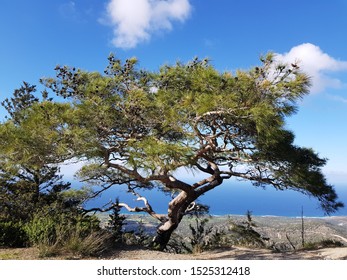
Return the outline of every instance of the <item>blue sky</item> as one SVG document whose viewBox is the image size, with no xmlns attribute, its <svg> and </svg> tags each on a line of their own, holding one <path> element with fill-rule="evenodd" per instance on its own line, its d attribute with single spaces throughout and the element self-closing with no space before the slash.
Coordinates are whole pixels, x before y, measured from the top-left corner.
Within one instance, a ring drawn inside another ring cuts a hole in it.
<svg viewBox="0 0 347 280">
<path fill-rule="evenodd" d="M 310 1 L 294 0 L 289 1 L 279 0 L 174 0 L 165 1 L 155 0 L 57 0 L 53 1 L 41 0 L 2 0 L 0 6 L 0 100 L 6 99 L 24 80 L 35 85 L 42 76 L 54 76 L 54 68 L 57 64 L 74 66 L 91 71 L 102 71 L 107 63 L 107 57 L 111 51 L 123 59 L 134 56 L 139 59 L 141 67 L 154 70 L 166 63 L 173 63 L 179 60 L 186 62 L 196 56 L 210 58 L 214 66 L 221 71 L 241 69 L 247 69 L 258 64 L 259 56 L 270 51 L 277 53 L 280 59 L 286 61 L 299 60 L 303 69 L 312 77 L 313 84 L 311 94 L 300 103 L 299 113 L 288 120 L 288 127 L 295 132 L 297 144 L 314 148 L 321 156 L 330 159 L 324 170 L 331 183 L 337 185 L 347 185 L 347 173 L 345 161 L 347 157 L 347 41 L 346 37 L 347 15 L 347 0 L 314 0 Z M 4 111 L 0 108 L 0 119 L 3 119 Z"/>
</svg>

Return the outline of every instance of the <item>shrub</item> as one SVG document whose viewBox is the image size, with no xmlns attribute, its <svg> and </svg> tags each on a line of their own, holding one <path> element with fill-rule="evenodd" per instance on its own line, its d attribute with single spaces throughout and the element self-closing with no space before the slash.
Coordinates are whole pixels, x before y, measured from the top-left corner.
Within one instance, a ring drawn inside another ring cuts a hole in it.
<svg viewBox="0 0 347 280">
<path fill-rule="evenodd" d="M 180 235 L 174 232 L 165 250 L 168 252 L 178 254 L 191 253 L 191 249 L 190 248 L 186 243 L 183 237 Z"/>
<path fill-rule="evenodd" d="M 151 241 L 152 237 L 147 233 L 146 228 L 142 220 L 142 219 L 138 222 L 138 226 L 136 230 L 127 231 L 122 234 L 122 242 L 126 244 L 127 245 L 132 245 L 149 246 L 151 245 Z"/>
<path fill-rule="evenodd" d="M 223 247 L 230 246 L 230 239 L 224 227 L 217 227 L 219 228 L 214 228 L 213 231 L 209 237 L 208 244 L 211 249 L 215 248 L 219 248 Z"/>
<path fill-rule="evenodd" d="M 94 216 L 87 215 L 77 211 L 72 211 L 71 209 L 67 212 L 46 211 L 42 213 L 34 215 L 32 220 L 25 225 L 24 228 L 30 245 L 37 246 L 40 250 L 40 257 L 49 257 L 61 254 L 71 253 L 72 254 L 82 256 L 94 256 L 100 254 L 109 248 L 111 237 L 110 233 L 101 229 L 99 226 L 99 220 Z"/>
<path fill-rule="evenodd" d="M 250 210 L 249 212 L 248 210 L 246 214 L 247 220 L 242 222 L 243 223 L 236 223 L 230 220 L 230 226 L 229 231 L 231 235 L 231 242 L 235 245 L 239 245 L 243 246 L 260 248 L 265 247 L 265 241 L 268 241 L 268 238 L 262 237 L 260 233 L 258 233 L 255 229 L 256 225 L 253 221 Z"/>
<path fill-rule="evenodd" d="M 3 247 L 25 247 L 28 238 L 24 229 L 23 230 L 23 226 L 22 222 L 6 221 L 0 221 L 0 246 Z"/>
<path fill-rule="evenodd" d="M 308 250 L 314 250 L 324 248 L 342 247 L 345 245 L 342 242 L 330 239 L 325 239 L 320 241 L 315 242 L 311 242 L 305 243 L 305 245 L 303 249 Z"/>
<path fill-rule="evenodd" d="M 210 219 L 204 218 L 199 218 L 197 217 L 193 220 L 195 220 L 195 225 L 189 224 L 189 228 L 191 232 L 191 236 L 189 237 L 191 248 L 191 252 L 195 254 L 196 253 L 200 253 L 205 250 L 208 246 L 207 239 L 208 235 L 212 232 L 212 227 L 208 227 L 206 226 L 209 220 Z"/>
<path fill-rule="evenodd" d="M 35 215 L 32 220 L 24 225 L 24 229 L 27 235 L 28 239 L 28 244 L 29 246 L 42 244 L 47 245 L 52 245 L 56 243 L 57 237 L 57 224 L 52 217 L 48 216 Z"/>
</svg>

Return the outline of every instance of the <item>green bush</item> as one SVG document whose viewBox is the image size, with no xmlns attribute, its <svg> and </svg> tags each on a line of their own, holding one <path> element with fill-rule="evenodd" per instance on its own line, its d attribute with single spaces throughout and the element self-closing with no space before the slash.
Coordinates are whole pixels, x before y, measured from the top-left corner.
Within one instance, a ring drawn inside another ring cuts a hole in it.
<svg viewBox="0 0 347 280">
<path fill-rule="evenodd" d="M 303 249 L 308 250 L 314 250 L 324 248 L 330 248 L 339 247 L 343 247 L 344 245 L 342 242 L 330 239 L 326 239 L 319 241 L 315 242 L 311 242 L 305 243 L 305 245 Z"/>
<path fill-rule="evenodd" d="M 62 254 L 71 254 L 81 256 L 95 256 L 102 253 L 109 248 L 112 235 L 109 232 L 101 230 L 99 226 L 100 221 L 94 216 L 87 215 L 77 211 L 72 211 L 71 209 L 66 212 L 44 211 L 33 216 L 32 220 L 24 225 L 24 229 L 28 238 L 28 244 L 32 246 L 37 246 L 40 251 L 40 257 L 50 257 Z"/>
<path fill-rule="evenodd" d="M 64 212 L 42 213 L 34 215 L 32 220 L 25 225 L 24 228 L 27 234 L 30 245 L 36 245 L 43 244 L 48 245 L 61 244 L 73 234 L 77 234 L 82 238 L 86 237 L 92 232 L 100 230 L 99 221 L 95 216 L 91 216 L 72 211 Z"/>
<path fill-rule="evenodd" d="M 251 211 L 247 211 L 246 216 L 247 220 L 240 223 L 236 223 L 230 219 L 229 223 L 230 225 L 229 232 L 231 243 L 234 245 L 246 246 L 247 247 L 262 248 L 266 247 L 266 243 L 269 239 L 261 235 L 255 228 L 257 227 L 253 220 L 251 215 Z"/>
<path fill-rule="evenodd" d="M 170 240 L 166 247 L 165 251 L 172 253 L 178 254 L 182 254 L 191 253 L 192 251 L 188 244 L 186 243 L 185 238 L 181 235 L 174 232 L 172 235 Z"/>
<path fill-rule="evenodd" d="M 209 248 L 213 249 L 218 248 L 224 247 L 228 247 L 231 245 L 230 238 L 226 231 L 226 228 L 224 227 L 218 227 L 214 228 L 212 233 L 208 240 Z"/>
<path fill-rule="evenodd" d="M 27 236 L 25 230 L 23 229 L 23 225 L 21 222 L 5 221 L 7 222 L 1 221 L 0 222 L 0 246 L 3 247 L 23 247 L 26 245 L 27 241 Z"/>
<path fill-rule="evenodd" d="M 189 224 L 189 228 L 191 232 L 191 236 L 189 237 L 189 241 L 191 248 L 191 252 L 195 254 L 200 253 L 210 246 L 208 246 L 207 238 L 212 231 L 212 227 L 211 226 L 207 227 L 207 224 L 209 220 L 210 219 L 197 217 L 194 219 L 195 225 Z"/>
<path fill-rule="evenodd" d="M 24 229 L 27 235 L 28 239 L 28 245 L 31 246 L 41 244 L 49 245 L 53 245 L 56 241 L 57 237 L 56 232 L 57 223 L 49 216 L 45 216 L 35 215 L 32 220 L 24 225 Z"/>
</svg>

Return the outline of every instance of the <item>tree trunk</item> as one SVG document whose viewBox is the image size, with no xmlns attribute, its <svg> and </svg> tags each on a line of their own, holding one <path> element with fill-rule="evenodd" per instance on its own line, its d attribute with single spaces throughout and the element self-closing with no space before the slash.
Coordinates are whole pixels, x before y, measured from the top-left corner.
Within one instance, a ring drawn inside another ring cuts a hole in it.
<svg viewBox="0 0 347 280">
<path fill-rule="evenodd" d="M 178 226 L 179 222 L 178 224 L 175 224 L 169 221 L 167 221 L 157 229 L 157 234 L 153 242 L 153 247 L 158 249 L 162 251 L 166 248 L 167 245 L 170 240 L 171 236 L 174 231 Z"/>
<path fill-rule="evenodd" d="M 165 249 L 170 239 L 173 232 L 177 228 L 183 217 L 187 208 L 196 198 L 194 191 L 189 194 L 183 191 L 169 203 L 168 214 L 168 219 L 164 223 L 159 226 L 157 230 L 157 234 L 153 241 L 153 246 L 161 250 Z"/>
</svg>

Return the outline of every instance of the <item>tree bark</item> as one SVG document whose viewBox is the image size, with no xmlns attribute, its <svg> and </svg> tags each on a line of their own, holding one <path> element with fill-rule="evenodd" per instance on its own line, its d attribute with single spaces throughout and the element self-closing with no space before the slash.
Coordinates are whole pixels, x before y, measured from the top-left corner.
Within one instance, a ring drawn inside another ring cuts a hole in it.
<svg viewBox="0 0 347 280">
<path fill-rule="evenodd" d="M 188 193 L 183 191 L 169 203 L 168 212 L 168 219 L 160 225 L 157 229 L 157 234 L 153 241 L 153 247 L 161 250 L 165 249 L 170 239 L 173 232 L 177 228 L 190 204 L 196 199 L 196 195 L 194 191 Z"/>
</svg>

